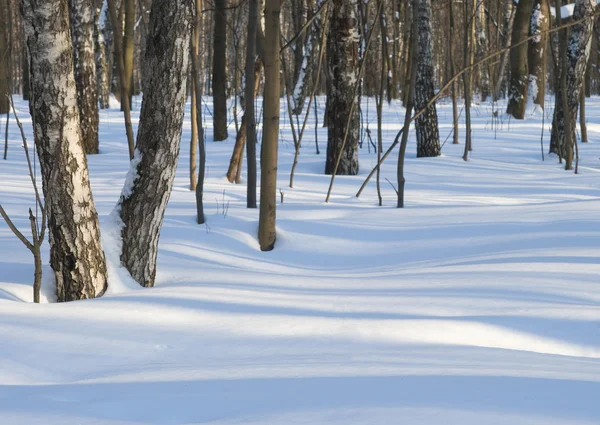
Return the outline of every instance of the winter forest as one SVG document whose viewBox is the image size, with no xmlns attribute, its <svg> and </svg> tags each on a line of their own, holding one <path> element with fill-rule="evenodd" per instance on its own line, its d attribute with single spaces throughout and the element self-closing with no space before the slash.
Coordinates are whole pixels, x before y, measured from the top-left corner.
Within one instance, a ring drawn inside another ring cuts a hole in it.
<svg viewBox="0 0 600 425">
<path fill-rule="evenodd" d="M 0 379 L 0 425 L 231 425 L 235 424 L 599 425 L 600 419 L 600 0 L 571 0 L 0 0 Z"/>
</svg>

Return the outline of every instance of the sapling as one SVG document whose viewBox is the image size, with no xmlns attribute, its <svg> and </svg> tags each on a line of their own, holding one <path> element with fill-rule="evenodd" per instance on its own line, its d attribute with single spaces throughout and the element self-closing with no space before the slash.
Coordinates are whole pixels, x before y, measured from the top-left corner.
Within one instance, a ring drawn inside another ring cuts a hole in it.
<svg viewBox="0 0 600 425">
<path fill-rule="evenodd" d="M 19 231 L 1 205 L 0 206 L 0 214 L 6 222 L 10 229 L 21 242 L 30 250 L 34 257 L 34 283 L 33 287 L 34 303 L 40 303 L 40 293 L 42 278 L 41 246 L 45 238 L 46 226 L 46 210 L 38 190 L 29 154 L 29 149 L 22 125 L 17 115 L 13 101 L 12 96 L 10 96 L 10 104 L 21 134 L 30 177 L 34 190 L 36 199 L 36 203 L 41 213 L 41 226 L 38 220 L 37 207 L 36 210 L 36 215 L 34 215 L 31 208 L 29 210 L 29 218 L 32 235 L 32 243 Z"/>
</svg>

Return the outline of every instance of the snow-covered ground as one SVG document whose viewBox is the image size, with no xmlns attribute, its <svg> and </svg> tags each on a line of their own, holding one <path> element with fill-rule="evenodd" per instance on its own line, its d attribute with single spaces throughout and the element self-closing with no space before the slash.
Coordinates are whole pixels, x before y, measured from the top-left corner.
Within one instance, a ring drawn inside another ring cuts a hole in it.
<svg viewBox="0 0 600 425">
<path fill-rule="evenodd" d="M 245 209 L 245 185 L 229 185 L 224 176 L 234 141 L 233 123 L 227 143 L 212 143 L 212 130 L 207 128 L 208 152 L 206 196 L 208 225 L 196 226 L 194 195 L 188 190 L 189 116 L 186 120 L 179 171 L 161 234 L 157 288 L 132 287 L 112 263 L 109 294 L 101 299 L 67 304 L 31 304 L 32 256 L 0 221 L 0 425 L 358 424 L 455 425 L 599 425 L 600 419 L 600 98 L 588 101 L 589 145 L 580 145 L 580 175 L 564 171 L 554 157 L 541 162 L 541 116 L 504 123 L 495 135 L 491 127 L 492 108 L 488 103 L 474 107 L 474 150 L 470 162 L 461 160 L 463 145 L 444 144 L 442 158 L 416 159 L 413 132 L 407 158 L 406 209 L 395 209 L 395 191 L 383 178 L 395 182 L 396 152 L 382 168 L 384 206 L 378 208 L 374 182 L 358 200 L 354 195 L 377 158 L 365 145 L 360 153 L 361 175 L 337 178 L 330 204 L 323 203 L 330 178 L 323 175 L 326 130 L 319 129 L 321 156 L 314 153 L 314 127 L 308 127 L 293 189 L 287 187 L 294 149 L 285 112 L 282 116 L 279 177 L 285 203 L 278 206 L 278 239 L 274 252 L 261 253 L 256 239 L 258 211 Z M 94 195 L 105 232 L 129 165 L 121 113 L 116 110 L 101 111 L 101 155 L 88 157 Z M 0 161 L 0 202 L 23 230 L 28 230 L 26 213 L 35 204 L 16 125 L 11 123 L 8 161 Z M 396 103 L 385 110 L 384 139 L 387 147 L 400 127 L 405 111 Z M 451 128 L 451 105 L 438 105 L 443 142 Z M 364 121 L 376 135 L 374 101 L 363 101 Z M 32 131 L 23 101 L 17 105 L 28 134 Z M 544 139 L 547 150 L 551 110 L 545 121 Z M 51 286 L 44 286 L 44 300 L 53 298 Z"/>
</svg>

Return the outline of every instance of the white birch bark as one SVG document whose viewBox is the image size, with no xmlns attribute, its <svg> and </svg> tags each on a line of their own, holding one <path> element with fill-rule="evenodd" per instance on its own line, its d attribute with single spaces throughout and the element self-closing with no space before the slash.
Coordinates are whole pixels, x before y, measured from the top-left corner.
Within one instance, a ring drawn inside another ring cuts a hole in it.
<svg viewBox="0 0 600 425">
<path fill-rule="evenodd" d="M 58 301 L 65 301 L 98 297 L 106 290 L 106 265 L 100 241 L 100 234 L 97 214 L 89 185 L 88 168 L 81 137 L 80 120 L 73 66 L 73 52 L 71 40 L 67 0 L 47 0 L 43 2 L 32 0 L 24 0 L 22 6 L 27 44 L 30 54 L 31 76 L 31 106 L 35 117 L 34 134 L 43 180 L 43 189 L 48 216 L 48 225 L 50 245 L 50 264 L 55 273 Z"/>
<path fill-rule="evenodd" d="M 143 68 L 145 90 L 140 117 L 135 156 L 132 162 L 131 185 L 126 184 L 117 208 L 122 222 L 122 247 L 121 260 L 134 279 L 143 286 L 154 287 L 159 238 L 165 210 L 172 190 L 179 153 L 187 84 L 190 36 L 192 25 L 193 0 L 153 0 L 150 21 L 151 30 L 146 42 L 146 51 Z"/>
</svg>

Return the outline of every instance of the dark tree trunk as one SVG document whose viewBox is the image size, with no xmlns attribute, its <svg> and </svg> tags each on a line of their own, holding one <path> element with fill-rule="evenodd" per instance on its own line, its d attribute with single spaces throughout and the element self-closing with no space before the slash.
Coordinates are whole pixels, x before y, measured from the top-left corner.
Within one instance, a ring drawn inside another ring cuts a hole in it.
<svg viewBox="0 0 600 425">
<path fill-rule="evenodd" d="M 21 60 L 21 66 L 23 82 L 23 100 L 29 101 L 30 97 L 30 77 L 29 62 L 27 52 L 26 43 L 23 43 L 22 55 Z"/>
<path fill-rule="evenodd" d="M 453 0 L 448 0 L 449 6 L 449 29 L 448 48 L 449 58 L 448 58 L 450 70 L 451 78 L 454 77 L 455 72 L 454 37 L 455 25 Z M 457 83 L 453 81 L 451 93 L 453 112 L 453 144 L 459 144 L 459 115 L 457 101 Z"/>
<path fill-rule="evenodd" d="M 414 89 L 416 85 L 417 71 L 418 66 L 416 62 L 418 47 L 417 24 L 418 20 L 418 9 L 416 5 L 417 0 L 413 0 L 413 8 L 412 15 L 413 19 L 411 31 L 410 42 L 408 44 L 410 48 L 410 56 L 411 60 L 407 65 L 407 69 L 405 86 L 408 90 L 406 94 L 406 107 L 403 127 L 397 166 L 397 208 L 404 208 L 405 204 L 405 184 L 406 180 L 404 176 L 404 170 L 406 151 L 408 141 L 408 137 L 410 129 L 410 124 L 414 101 Z"/>
<path fill-rule="evenodd" d="M 580 98 L 579 113 L 580 124 L 581 142 L 584 143 L 588 143 L 587 127 L 585 110 L 585 106 L 586 98 L 584 90 L 581 90 Z"/>
<path fill-rule="evenodd" d="M 468 161 L 468 155 L 472 148 L 471 110 L 473 79 L 473 71 L 469 70 L 463 74 L 463 81 L 465 104 L 465 144 L 463 156 L 464 161 Z M 464 68 L 471 67 L 474 61 L 475 35 L 475 24 L 472 19 L 469 25 L 465 28 L 464 49 Z M 477 0 L 469 0 L 464 3 L 465 16 L 472 16 L 475 10 L 477 4 Z"/>
<path fill-rule="evenodd" d="M 228 139 L 227 124 L 227 96 L 226 92 L 227 74 L 226 66 L 227 26 L 225 0 L 215 0 L 214 23 L 214 40 L 213 69 L 212 78 L 213 100 L 213 117 L 214 141 L 222 141 Z"/>
<path fill-rule="evenodd" d="M 150 32 L 147 39 L 143 73 L 145 90 L 140 117 L 135 156 L 131 166 L 133 186 L 124 188 L 120 201 L 120 216 L 123 222 L 122 236 L 123 240 L 121 260 L 134 279 L 143 286 L 153 287 L 155 280 L 158 243 L 164 214 L 173 184 L 179 151 L 186 94 L 188 61 L 190 56 L 189 46 L 192 16 L 192 0 L 153 0 L 150 21 Z"/>
<path fill-rule="evenodd" d="M 510 50 L 510 69 L 509 100 L 507 108 L 507 113 L 512 115 L 516 119 L 524 119 L 527 101 L 528 84 L 529 80 L 528 57 L 527 58 L 528 48 L 527 43 L 523 43 Z M 513 45 L 524 40 L 529 36 L 529 32 L 534 0 L 520 0 L 517 6 L 512 33 L 512 43 Z"/>
<path fill-rule="evenodd" d="M 99 153 L 98 128 L 99 117 L 98 108 L 98 91 L 96 75 L 96 68 L 94 42 L 95 8 L 92 0 L 69 0 L 70 6 L 71 30 L 74 52 L 74 66 L 80 115 L 82 139 L 86 154 L 95 154 Z"/>
<path fill-rule="evenodd" d="M 195 188 L 195 192 L 197 216 L 197 224 L 205 224 L 205 219 L 203 199 L 205 174 L 206 155 L 205 146 L 204 128 L 203 127 L 201 102 L 202 96 L 202 88 L 200 77 L 200 32 L 202 28 L 202 20 L 203 0 L 194 0 L 195 10 L 193 36 L 191 46 L 192 74 L 193 78 L 192 85 L 194 91 L 193 96 L 197 103 L 196 108 L 191 108 L 194 112 L 192 119 L 195 124 L 197 133 L 199 164 L 197 182 Z"/>
<path fill-rule="evenodd" d="M 8 10 L 8 4 L 6 0 L 0 0 L 0 114 L 8 113 L 10 108 L 8 95 L 9 93 L 9 64 L 10 62 L 8 58 L 9 52 L 8 33 L 8 24 L 7 20 Z"/>
<path fill-rule="evenodd" d="M 428 101 L 435 95 L 434 86 L 434 76 L 431 25 L 431 0 L 419 0 L 415 2 L 418 17 L 417 26 L 418 42 L 417 65 L 417 71 L 414 109 L 418 111 L 425 107 Z M 422 115 L 418 117 L 415 124 L 417 139 L 417 157 L 432 157 L 439 156 L 441 152 L 439 137 L 439 132 L 437 112 L 435 103 L 433 103 Z"/>
<path fill-rule="evenodd" d="M 359 108 L 351 106 L 360 100 L 355 99 L 355 85 L 358 78 L 358 42 L 359 36 L 357 13 L 357 0 L 333 0 L 330 21 L 329 35 L 327 41 L 328 67 L 329 77 L 327 83 L 327 114 L 328 136 L 327 153 L 325 174 L 333 174 L 338 157 L 342 155 L 336 175 L 357 175 L 359 170 L 358 153 L 359 131 Z M 346 137 L 343 153 L 341 150 Z M 347 130 L 348 121 L 350 125 Z"/>
<path fill-rule="evenodd" d="M 30 56 L 31 72 L 32 108 L 35 114 L 34 134 L 43 180 L 43 188 L 48 216 L 48 225 L 50 245 L 50 265 L 55 272 L 58 300 L 65 301 L 92 298 L 102 295 L 106 288 L 106 265 L 100 242 L 100 233 L 97 214 L 90 189 L 87 164 L 81 137 L 79 112 L 73 66 L 73 51 L 70 32 L 68 0 L 47 0 L 43 2 L 24 0 L 22 5 L 26 35 Z"/>
<path fill-rule="evenodd" d="M 258 30 L 258 0 L 249 0 L 249 15 L 247 49 L 246 55 L 245 72 L 245 115 L 247 123 L 247 141 L 246 146 L 247 164 L 247 208 L 257 208 L 256 189 L 257 183 L 256 144 L 256 119 L 254 103 L 256 94 L 258 90 L 258 82 L 260 73 L 254 73 L 256 58 L 256 45 Z"/>
</svg>

